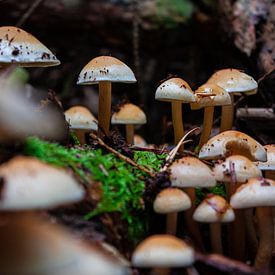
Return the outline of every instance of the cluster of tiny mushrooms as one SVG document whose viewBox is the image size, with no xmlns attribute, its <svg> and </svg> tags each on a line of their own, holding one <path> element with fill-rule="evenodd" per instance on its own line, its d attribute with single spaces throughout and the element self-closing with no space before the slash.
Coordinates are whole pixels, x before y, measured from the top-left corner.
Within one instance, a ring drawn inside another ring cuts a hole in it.
<svg viewBox="0 0 275 275">
<path fill-rule="evenodd" d="M 239 260 L 244 260 L 247 246 L 256 254 L 253 268 L 238 262 L 238 267 L 245 273 L 254 275 L 256 271 L 269 266 L 274 243 L 274 229 L 272 209 L 275 204 L 275 145 L 263 146 L 246 134 L 232 130 L 234 107 L 234 97 L 243 93 L 249 95 L 257 93 L 257 82 L 250 76 L 236 69 L 224 69 L 214 73 L 206 83 L 193 92 L 189 85 L 182 78 L 174 77 L 163 82 L 157 89 L 155 95 L 156 100 L 171 101 L 176 151 L 180 148 L 184 133 L 182 117 L 182 103 L 190 103 L 192 109 L 204 108 L 204 118 L 198 157 L 185 156 L 170 163 L 162 169 L 168 169 L 171 185 L 157 194 L 153 204 L 154 212 L 167 215 L 167 234 L 150 236 L 141 242 L 134 250 L 131 264 L 111 246 L 104 243 L 100 245 L 87 245 L 73 237 L 63 228 L 45 221 L 37 212 L 80 201 L 85 195 L 84 189 L 71 174 L 64 170 L 44 163 L 32 157 L 18 156 L 0 166 L 0 205 L 1 215 L 0 238 L 2 246 L 0 260 L 0 274 L 7 274 L 129 274 L 131 265 L 138 268 L 154 268 L 158 274 L 167 274 L 168 268 L 179 267 L 188 267 L 189 272 L 195 272 L 190 268 L 194 262 L 203 258 L 190 244 L 176 237 L 177 231 L 177 214 L 185 210 L 185 223 L 191 234 L 197 247 L 203 248 L 203 240 L 197 222 L 209 224 L 211 250 L 215 253 L 223 254 L 222 229 L 221 224 L 228 223 L 229 255 Z M 126 124 L 126 142 L 132 146 L 134 142 L 134 125 L 146 123 L 146 115 L 137 105 L 127 103 L 111 116 L 111 82 L 135 83 L 136 79 L 131 69 L 121 61 L 111 56 L 101 56 L 93 59 L 84 67 L 79 76 L 77 83 L 81 85 L 99 84 L 98 122 L 87 108 L 80 106 L 73 106 L 64 113 L 71 129 L 75 131 L 81 143 L 85 144 L 85 133 L 94 131 L 98 133 L 98 140 L 102 142 L 102 137 L 109 134 L 109 124 Z M 52 52 L 33 36 L 21 29 L 13 27 L 0 27 L 0 66 L 5 68 L 11 65 L 26 67 L 42 67 L 60 65 L 59 61 Z M 215 186 L 219 182 L 226 183 L 227 195 L 226 199 L 218 195 L 209 195 L 195 208 L 195 187 L 206 188 Z M 222 106 L 220 133 L 210 139 L 215 106 Z M 137 136 L 135 142 L 147 146 L 143 139 Z M 213 254 L 209 261 L 214 261 L 219 258 Z M 172 149 L 170 156 L 176 153 Z M 255 216 L 257 221 L 257 228 L 255 224 Z"/>
</svg>

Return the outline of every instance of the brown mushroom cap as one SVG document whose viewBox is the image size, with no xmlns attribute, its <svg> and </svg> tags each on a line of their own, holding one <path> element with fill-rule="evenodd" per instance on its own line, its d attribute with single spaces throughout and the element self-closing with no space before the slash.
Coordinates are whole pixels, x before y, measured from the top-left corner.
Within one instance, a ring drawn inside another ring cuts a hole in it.
<svg viewBox="0 0 275 275">
<path fill-rule="evenodd" d="M 49 49 L 33 36 L 25 31 L 16 27 L 10 26 L 0 27 L 0 66 L 1 66 L 13 63 L 23 67 L 40 67 L 55 66 L 60 64 L 60 61 L 56 57 Z"/>
<path fill-rule="evenodd" d="M 275 181 L 270 179 L 258 178 L 250 178 L 246 184 L 242 184 L 236 191 L 230 199 L 230 203 L 233 208 L 247 208 L 256 207 L 275 206 Z"/>
<path fill-rule="evenodd" d="M 181 190 L 177 188 L 168 188 L 164 189 L 157 195 L 153 205 L 154 210 L 156 213 L 165 214 L 183 211 L 188 209 L 191 208 L 191 201 L 187 194 Z"/>
<path fill-rule="evenodd" d="M 65 170 L 46 164 L 35 158 L 29 157 L 18 156 L 5 163 L 0 166 L 1 190 L 0 210 L 17 210 L 15 211 L 42 209 L 48 209 L 65 204 L 77 202 L 84 198 L 85 193 L 83 189 L 71 175 Z"/>
<path fill-rule="evenodd" d="M 147 142 L 145 140 L 142 136 L 136 134 L 135 136 L 134 134 L 134 145 L 139 147 L 143 147 L 147 146 Z"/>
<path fill-rule="evenodd" d="M 180 267 L 189 266 L 193 264 L 194 260 L 194 250 L 182 240 L 175 237 L 171 235 L 154 235 L 147 238 L 140 243 L 135 250 L 132 257 L 132 262 L 133 266 L 138 267 Z"/>
<path fill-rule="evenodd" d="M 255 94 L 257 91 L 258 84 L 257 83 L 252 77 L 236 69 L 230 69 L 232 68 L 228 69 L 223 69 L 216 72 L 211 76 L 207 82 L 208 83 L 212 84 L 216 84 L 221 87 L 229 93 L 239 94 L 241 93 L 245 93 L 249 95 Z"/>
<path fill-rule="evenodd" d="M 193 219 L 199 222 L 211 223 L 222 222 L 220 223 L 225 223 L 234 221 L 235 217 L 235 216 L 234 212 L 232 208 L 223 197 L 216 195 L 212 195 L 203 200 L 200 204 L 196 209 L 193 215 Z"/>
<path fill-rule="evenodd" d="M 101 81 L 119 82 L 130 83 L 136 82 L 136 79 L 131 69 L 125 64 L 121 61 L 116 58 L 109 56 L 100 56 L 93 59 L 84 67 L 80 73 L 77 84 L 89 85 L 90 84 L 96 84 Z"/>
<path fill-rule="evenodd" d="M 217 159 L 231 155 L 237 154 L 245 156 L 252 160 L 266 161 L 267 157 L 266 151 L 265 151 L 264 147 L 255 140 L 249 136 L 239 131 L 230 130 L 221 133 L 213 137 L 205 144 L 204 144 L 199 153 L 199 159 Z"/>
<path fill-rule="evenodd" d="M 66 121 L 70 124 L 70 128 L 73 129 L 93 130 L 97 131 L 98 126 L 97 124 L 97 120 L 93 115 L 86 107 L 80 106 L 74 106 L 65 111 L 65 115 Z"/>
<path fill-rule="evenodd" d="M 170 172 L 170 180 L 173 187 L 181 187 L 179 188 L 188 187 L 212 187 L 216 185 L 216 181 L 213 174 L 211 170 L 208 166 L 198 159 L 194 157 L 184 157 L 178 160 L 177 160 L 172 163 L 169 168 Z"/>
<path fill-rule="evenodd" d="M 265 162 L 257 162 L 256 164 L 259 169 L 264 170 L 274 171 L 275 169 L 275 144 L 270 144 L 272 145 L 265 145 L 264 147 L 267 153 L 267 161 Z"/>
<path fill-rule="evenodd" d="M 204 107 L 217 106 L 221 106 L 230 105 L 231 103 L 231 99 L 229 94 L 222 88 L 215 84 L 205 83 L 205 84 L 201 86 L 195 91 L 196 101 L 196 102 L 189 104 L 191 105 L 191 109 L 199 109 Z M 208 96 L 206 95 L 209 94 L 213 94 L 215 95 Z"/>
<path fill-rule="evenodd" d="M 194 94 L 187 82 L 180 78 L 170 78 L 161 84 L 157 89 L 155 94 L 155 98 L 156 100 L 165 101 L 180 101 L 184 103 L 196 102 L 195 101 L 196 99 Z"/>
<path fill-rule="evenodd" d="M 145 124 L 146 122 L 146 116 L 144 112 L 137 106 L 131 103 L 127 103 L 120 107 L 120 108 L 118 112 L 116 112 L 112 115 L 111 122 L 113 124 Z"/>
<path fill-rule="evenodd" d="M 224 161 L 216 164 L 213 170 L 215 177 L 217 181 L 230 182 L 231 182 L 232 177 L 231 172 L 234 173 L 237 182 L 242 183 L 240 182 L 245 182 L 250 178 L 261 177 L 262 175 L 261 170 L 257 168 L 257 166 L 247 158 L 243 156 L 239 155 L 234 155 L 229 157 Z"/>
</svg>

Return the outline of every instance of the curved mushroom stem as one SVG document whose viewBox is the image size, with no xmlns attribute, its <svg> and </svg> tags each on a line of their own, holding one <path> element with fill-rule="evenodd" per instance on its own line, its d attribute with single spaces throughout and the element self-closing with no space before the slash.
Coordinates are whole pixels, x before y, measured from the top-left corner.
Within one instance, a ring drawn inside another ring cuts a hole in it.
<svg viewBox="0 0 275 275">
<path fill-rule="evenodd" d="M 234 95 L 232 94 L 230 94 L 231 100 L 231 105 L 223 106 L 222 107 L 221 121 L 220 128 L 220 133 L 229 130 L 231 130 L 233 125 L 234 113 Z"/>
<path fill-rule="evenodd" d="M 111 82 L 107 81 L 101 81 L 103 82 L 99 82 L 99 95 L 98 124 L 98 135 L 101 139 L 105 134 L 108 135 L 109 133 L 109 129 L 111 110 Z"/>
<path fill-rule="evenodd" d="M 177 221 L 178 213 L 176 212 L 172 213 L 168 213 L 166 219 L 166 230 L 167 234 L 176 235 L 177 225 Z"/>
<path fill-rule="evenodd" d="M 76 129 L 74 130 L 78 140 L 81 145 L 85 144 L 86 142 L 85 135 L 86 131 L 82 129 Z"/>
<path fill-rule="evenodd" d="M 126 140 L 127 144 L 132 145 L 133 145 L 134 141 L 134 125 L 132 124 L 127 124 L 126 127 Z"/>
<path fill-rule="evenodd" d="M 201 135 L 199 144 L 199 148 L 201 148 L 208 140 L 211 133 L 213 122 L 214 110 L 214 106 L 204 107 L 204 114 L 203 129 Z"/>
<path fill-rule="evenodd" d="M 259 245 L 255 261 L 255 268 L 260 269 L 267 268 L 269 265 L 271 259 L 273 246 L 273 226 L 272 209 L 268 207 L 259 207 L 256 209 L 257 221 L 258 219 L 259 237 Z"/>
<path fill-rule="evenodd" d="M 211 223 L 210 226 L 210 237 L 211 241 L 212 253 L 216 253 L 223 254 L 222 242 L 221 235 L 221 224 L 219 223 Z"/>
<path fill-rule="evenodd" d="M 182 103 L 178 101 L 172 101 L 172 117 L 174 132 L 174 141 L 176 145 L 181 139 L 184 135 L 183 121 L 182 118 Z M 183 149 L 183 146 L 182 147 Z"/>
</svg>

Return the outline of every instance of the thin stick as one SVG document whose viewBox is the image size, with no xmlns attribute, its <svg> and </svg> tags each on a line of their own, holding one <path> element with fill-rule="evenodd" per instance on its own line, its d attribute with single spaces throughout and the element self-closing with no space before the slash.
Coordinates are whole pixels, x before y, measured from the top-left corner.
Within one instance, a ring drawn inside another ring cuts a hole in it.
<svg viewBox="0 0 275 275">
<path fill-rule="evenodd" d="M 221 124 L 220 125 L 220 133 L 229 130 L 231 130 L 233 125 L 234 113 L 234 95 L 232 94 L 230 94 L 231 100 L 231 105 L 222 106 Z"/>
<path fill-rule="evenodd" d="M 132 145 L 134 142 L 134 125 L 132 124 L 127 124 L 126 127 L 126 138 L 127 144 Z"/>
<path fill-rule="evenodd" d="M 210 231 L 211 247 L 213 252 L 216 253 L 223 254 L 222 240 L 221 237 L 221 224 L 219 223 L 210 223 Z"/>
<path fill-rule="evenodd" d="M 178 101 L 172 101 L 172 117 L 174 132 L 174 141 L 176 145 L 184 135 L 183 121 L 182 118 L 182 103 Z"/>
<path fill-rule="evenodd" d="M 136 163 L 131 159 L 125 156 L 117 151 L 111 147 L 104 143 L 104 141 L 96 136 L 95 134 L 91 133 L 90 135 L 93 139 L 97 141 L 99 145 L 100 145 L 110 152 L 117 156 L 119 158 L 123 160 L 129 164 L 135 167 L 148 174 L 152 177 L 155 177 L 155 173 L 154 173 L 145 167 L 140 165 Z"/>
<path fill-rule="evenodd" d="M 201 135 L 199 144 L 199 148 L 201 148 L 208 140 L 211 134 L 212 127 L 213 123 L 214 110 L 214 106 L 204 107 L 204 114 L 203 129 Z"/>
<path fill-rule="evenodd" d="M 177 221 L 178 213 L 176 212 L 174 213 L 168 213 L 166 219 L 166 232 L 167 234 L 176 235 L 177 225 Z"/>
<path fill-rule="evenodd" d="M 107 81 L 101 81 L 103 82 L 99 82 L 99 100 L 98 121 L 98 135 L 101 139 L 104 135 L 109 135 L 109 129 L 111 110 L 111 82 Z"/>
</svg>

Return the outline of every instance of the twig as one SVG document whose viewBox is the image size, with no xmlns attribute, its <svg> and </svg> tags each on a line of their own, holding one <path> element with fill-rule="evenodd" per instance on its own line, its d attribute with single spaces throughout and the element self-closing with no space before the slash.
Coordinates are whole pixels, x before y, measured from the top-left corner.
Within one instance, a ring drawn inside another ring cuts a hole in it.
<svg viewBox="0 0 275 275">
<path fill-rule="evenodd" d="M 105 176 L 108 176 L 110 174 L 108 172 L 102 164 L 99 164 L 98 168 L 99 166 L 99 168 Z"/>
<path fill-rule="evenodd" d="M 16 24 L 17 27 L 21 27 L 31 15 L 37 7 L 41 4 L 43 0 L 34 0 L 34 2 L 32 3 L 28 9 L 19 20 Z"/>
<path fill-rule="evenodd" d="M 138 164 L 131 159 L 125 156 L 114 149 L 106 144 L 105 143 L 104 141 L 95 135 L 96 134 L 91 133 L 90 135 L 93 139 L 97 141 L 99 145 L 100 145 L 110 152 L 117 156 L 119 158 L 123 160 L 129 164 L 139 169 L 144 172 L 145 172 L 151 176 L 151 177 L 155 177 L 155 173 L 154 173 L 145 167 L 141 165 Z"/>
</svg>

